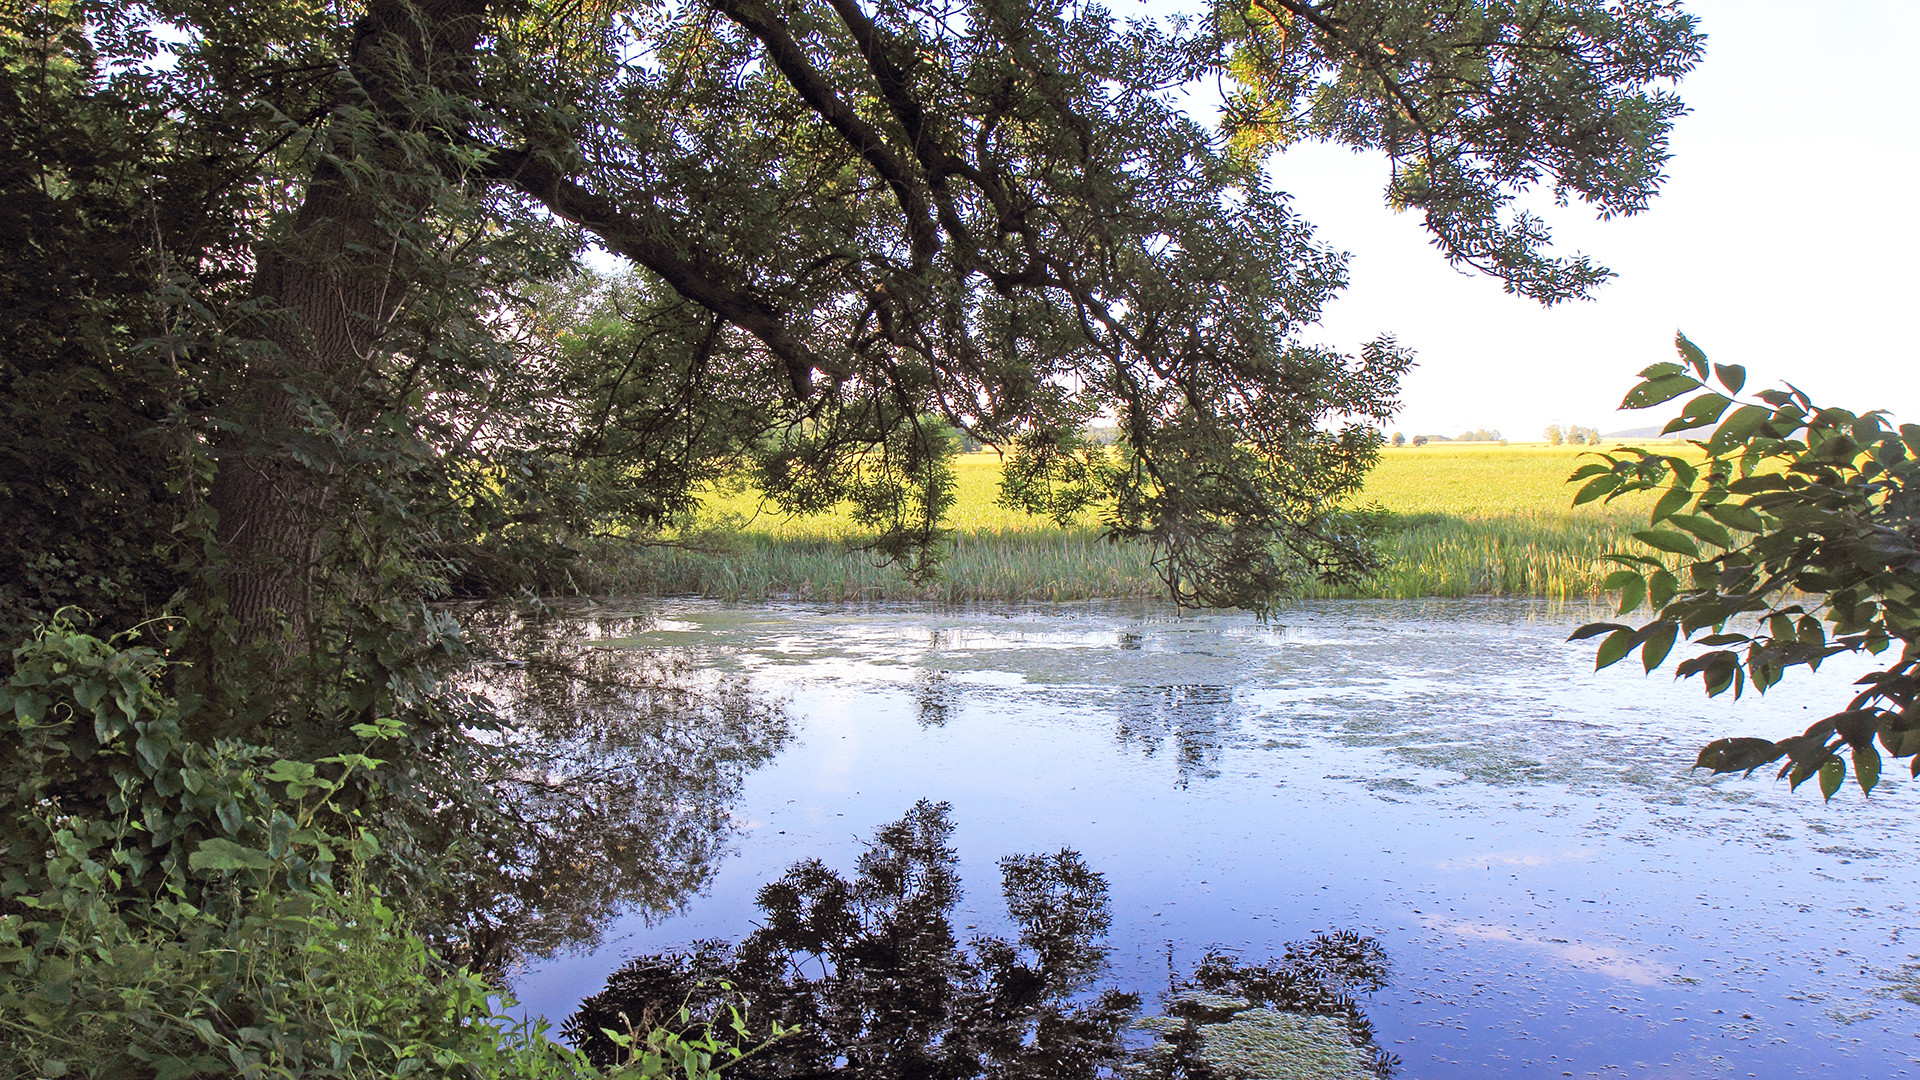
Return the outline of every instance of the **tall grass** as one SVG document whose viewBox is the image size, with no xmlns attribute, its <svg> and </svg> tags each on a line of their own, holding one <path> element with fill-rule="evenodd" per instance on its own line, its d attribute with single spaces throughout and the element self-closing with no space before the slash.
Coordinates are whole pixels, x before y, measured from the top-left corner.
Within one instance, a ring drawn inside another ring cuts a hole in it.
<svg viewBox="0 0 1920 1080">
<path fill-rule="evenodd" d="M 859 546 L 866 538 L 845 513 L 785 517 L 742 488 L 709 492 L 695 521 L 669 544 L 610 541 L 593 551 L 584 585 L 596 592 L 685 595 L 749 601 L 780 598 L 832 601 L 1060 601 L 1100 598 L 1149 598 L 1165 594 L 1145 547 L 1104 541 L 1093 517 L 1063 528 L 997 505 L 999 462 L 992 454 L 961 457 L 950 547 L 938 580 L 917 586 L 896 568 L 881 565 Z M 1608 570 L 1600 556 L 1630 546 L 1630 531 L 1644 526 L 1645 500 L 1574 508 L 1565 478 L 1579 463 L 1580 448 L 1488 445 L 1388 449 L 1369 481 L 1363 499 L 1387 509 L 1391 525 L 1382 545 L 1387 568 L 1357 587 L 1307 586 L 1303 597 L 1415 598 L 1490 595 L 1573 599 L 1599 596 Z"/>
</svg>

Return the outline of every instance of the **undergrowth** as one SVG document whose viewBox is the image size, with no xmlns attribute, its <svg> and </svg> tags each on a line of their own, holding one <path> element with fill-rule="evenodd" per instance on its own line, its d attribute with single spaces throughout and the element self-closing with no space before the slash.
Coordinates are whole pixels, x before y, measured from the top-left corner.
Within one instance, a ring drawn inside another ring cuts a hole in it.
<svg viewBox="0 0 1920 1080">
<path fill-rule="evenodd" d="M 378 820 L 343 795 L 382 761 L 372 755 L 405 733 L 392 719 L 354 725 L 357 748 L 311 760 L 294 760 L 234 739 L 204 744 L 182 735 L 179 705 L 157 687 L 167 665 L 161 654 L 124 638 L 103 641 L 56 619 L 17 648 L 0 700 L 10 750 L 0 767 L 0 1047 L 0 1078 L 398 1077 L 557 1078 L 678 1076 L 707 1080 L 745 1052 L 724 1028 L 620 1032 L 623 1060 L 604 1072 L 546 1036 L 544 1027 L 508 1017 L 509 1000 L 475 973 L 439 959 L 367 871 L 380 846 Z"/>
</svg>

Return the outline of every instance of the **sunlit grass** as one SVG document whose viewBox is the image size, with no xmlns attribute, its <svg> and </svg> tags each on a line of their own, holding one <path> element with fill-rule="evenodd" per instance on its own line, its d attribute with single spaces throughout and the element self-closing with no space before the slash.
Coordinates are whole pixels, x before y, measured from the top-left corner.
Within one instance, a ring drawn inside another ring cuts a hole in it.
<svg viewBox="0 0 1920 1080">
<path fill-rule="evenodd" d="M 1054 601 L 1098 598 L 1143 598 L 1165 594 L 1145 547 L 1105 542 L 1093 517 L 1064 529 L 997 504 L 1000 463 L 993 454 L 974 454 L 957 462 L 958 502 L 948 522 L 952 540 L 938 580 L 918 585 L 859 549 L 866 536 L 846 512 L 786 517 L 744 488 L 707 492 L 695 522 L 678 538 L 685 546 L 636 546 L 602 551 L 595 560 L 602 589 L 668 595 L 694 594 L 732 600 L 787 598 L 823 600 Z M 1599 557 L 1628 546 L 1630 531 L 1644 527 L 1645 498 L 1571 508 L 1573 489 L 1564 482 L 1588 448 L 1520 444 L 1387 448 L 1361 499 L 1390 511 L 1392 526 L 1383 544 L 1387 568 L 1359 587 L 1308 587 L 1307 597 L 1532 596 L 1571 599 L 1597 596 L 1608 569 Z"/>
</svg>

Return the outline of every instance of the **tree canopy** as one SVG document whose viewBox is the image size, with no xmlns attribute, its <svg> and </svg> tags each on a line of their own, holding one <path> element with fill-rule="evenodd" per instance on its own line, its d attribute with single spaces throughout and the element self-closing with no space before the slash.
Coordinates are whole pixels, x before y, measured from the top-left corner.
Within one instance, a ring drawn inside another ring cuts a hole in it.
<svg viewBox="0 0 1920 1080">
<path fill-rule="evenodd" d="M 1370 566 L 1362 521 L 1342 515 L 1374 457 L 1410 356 L 1385 337 L 1346 353 L 1301 342 L 1345 278 L 1345 262 L 1272 187 L 1262 161 L 1304 139 L 1388 154 L 1387 205 L 1421 215 L 1443 257 L 1547 304 L 1586 295 L 1607 273 L 1586 259 L 1556 255 L 1526 195 L 1633 214 L 1659 186 L 1677 79 L 1698 59 L 1703 37 L 1676 4 L 1654 0 L 1221 0 L 1192 22 L 1119 22 L 1103 7 L 1050 0 L 36 0 L 0 10 L 0 359 L 0 643 L 13 649 L 10 796 L 0 828 L 0 1000 L 34 1003 L 8 1060 L 48 1076 L 82 1051 L 174 1075 L 232 1067 L 389 1076 L 391 1060 L 483 1063 L 505 1052 L 536 1076 L 561 1068 L 541 1040 L 502 1050 L 484 983 L 434 974 L 445 957 L 503 960 L 508 929 L 541 899 L 533 875 L 650 829 L 700 858 L 704 802 L 590 797 L 623 779 L 531 754 L 507 734 L 538 735 L 555 718 L 504 710 L 469 661 L 489 648 L 430 600 L 542 583 L 525 575 L 594 531 L 648 532 L 686 512 L 703 482 L 744 472 L 789 510 L 853 501 L 881 556 L 935 570 L 954 429 L 1011 450 L 1006 497 L 1037 513 L 1100 511 L 1110 536 L 1150 543 L 1179 602 L 1262 608 L 1304 575 L 1349 576 Z M 713 790 L 779 735 L 772 717 L 724 705 L 693 755 Z M 588 746 L 620 708 L 584 691 L 570 738 Z M 351 1050 L 337 1026 L 364 1005 L 379 1013 L 371 1051 Z M 1201 123 L 1179 102 L 1224 85 L 1221 124 Z M 596 246 L 630 270 L 609 281 L 581 270 Z M 1094 420 L 1118 429 L 1111 448 L 1084 437 Z M 368 965 L 325 976 L 318 958 Z M 110 632 L 84 633 L 78 606 Z"/>
<path fill-rule="evenodd" d="M 881 533 L 880 551 L 927 570 L 947 492 L 934 417 L 1015 452 L 1010 497 L 1039 512 L 1099 503 L 1114 535 L 1157 544 L 1169 584 L 1183 602 L 1260 606 L 1302 573 L 1353 573 L 1365 555 L 1333 511 L 1358 486 L 1409 357 L 1385 338 L 1348 355 L 1297 341 L 1344 281 L 1344 263 L 1269 184 L 1262 158 L 1307 138 L 1385 151 L 1394 163 L 1387 204 L 1419 213 L 1443 255 L 1548 303 L 1586 294 L 1607 272 L 1550 250 L 1545 226 L 1515 202 L 1532 189 L 1612 215 L 1638 211 L 1658 186 L 1677 79 L 1698 59 L 1703 37 L 1675 3 L 1237 0 L 1190 22 L 1120 22 L 1098 5 L 1025 0 L 854 3 L 382 0 L 353 5 L 58 2 L 8 14 L 4 43 L 6 298 L 20 312 L 5 358 L 9 495 L 39 509 L 8 522 L 9 623 L 75 600 L 110 616 L 151 612 L 189 585 L 242 637 L 313 637 L 322 606 L 372 608 L 444 576 L 476 533 L 606 512 L 646 527 L 684 507 L 692 480 L 743 463 L 789 508 L 854 498 Z M 638 275 L 577 333 L 555 334 L 553 300 L 589 244 L 623 257 Z M 1217 129 L 1180 111 L 1179 94 L 1224 78 L 1226 110 Z M 1123 433 L 1114 455 L 1095 454 L 1078 432 L 1104 415 Z"/>
</svg>

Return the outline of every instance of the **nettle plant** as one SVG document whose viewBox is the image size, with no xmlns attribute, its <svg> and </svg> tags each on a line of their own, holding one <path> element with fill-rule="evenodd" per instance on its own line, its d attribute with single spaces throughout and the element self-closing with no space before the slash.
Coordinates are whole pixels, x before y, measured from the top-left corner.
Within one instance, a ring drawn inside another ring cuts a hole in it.
<svg viewBox="0 0 1920 1080">
<path fill-rule="evenodd" d="M 1883 658 L 1882 666 L 1857 680 L 1858 691 L 1845 707 L 1789 739 L 1725 738 L 1703 747 L 1696 764 L 1717 773 L 1746 772 L 1785 759 L 1778 772 L 1795 788 L 1816 775 L 1825 798 L 1832 799 L 1851 770 L 1864 793 L 1878 784 L 1885 755 L 1913 759 L 1910 772 L 1920 776 L 1920 715 L 1915 715 L 1916 667 L 1920 660 L 1920 494 L 1920 424 L 1893 425 L 1884 413 L 1818 407 L 1798 388 L 1762 390 L 1743 398 L 1744 368 L 1714 364 L 1682 334 L 1676 339 L 1681 362 L 1651 365 L 1621 407 L 1646 408 L 1693 394 L 1662 434 L 1711 428 L 1711 433 L 1668 451 L 1623 446 L 1576 470 L 1568 482 L 1583 482 L 1574 505 L 1641 492 L 1658 492 L 1646 529 L 1632 534 L 1649 552 L 1609 554 L 1617 568 L 1604 583 L 1620 593 L 1619 615 L 1649 610 L 1653 617 L 1637 627 L 1609 621 L 1582 626 L 1571 640 L 1601 638 L 1595 668 L 1605 668 L 1637 653 L 1649 673 L 1683 640 L 1706 648 L 1676 666 L 1676 677 L 1699 676 L 1709 696 L 1772 688 L 1796 665 L 1812 670 L 1837 653 L 1862 653 Z"/>
</svg>

